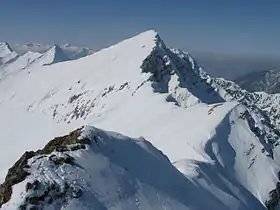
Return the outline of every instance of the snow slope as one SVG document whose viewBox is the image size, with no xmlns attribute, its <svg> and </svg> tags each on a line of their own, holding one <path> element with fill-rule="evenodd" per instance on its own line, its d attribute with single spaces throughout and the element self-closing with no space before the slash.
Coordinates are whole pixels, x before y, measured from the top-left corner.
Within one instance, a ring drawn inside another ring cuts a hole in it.
<svg viewBox="0 0 280 210">
<path fill-rule="evenodd" d="M 19 72 L 20 71 L 24 70 L 30 65 L 38 58 L 42 55 L 38 53 L 28 52 L 27 53 L 21 56 L 18 56 L 17 59 L 12 62 L 8 63 L 4 63 L 1 67 L 0 65 L 0 79 L 2 79 L 10 75 L 13 75 Z"/>
<path fill-rule="evenodd" d="M 64 53 L 60 47 L 56 45 L 46 52 L 42 54 L 36 52 L 32 52 L 30 51 L 20 56 L 18 56 L 12 61 L 7 63 L 7 62 L 0 66 L 0 78 L 1 80 L 6 79 L 7 76 L 13 76 L 17 74 L 30 74 L 31 70 L 36 70 L 42 66 L 45 65 L 51 65 L 59 62 L 68 61 L 69 59 Z"/>
<path fill-rule="evenodd" d="M 173 179 L 170 184 L 181 185 L 181 179 L 188 183 L 182 190 L 182 195 L 176 194 L 175 200 L 168 194 L 156 206 L 163 204 L 167 198 L 173 200 L 167 209 L 203 209 L 203 203 L 197 200 L 194 204 L 192 199 L 183 199 L 179 196 L 203 195 L 202 199 L 213 203 L 213 209 L 264 209 L 264 202 L 270 199 L 269 192 L 275 188 L 278 181 L 277 174 L 279 170 L 278 161 L 278 147 L 272 148 L 271 144 L 277 143 L 279 137 L 268 121 L 262 121 L 263 113 L 258 109 L 253 109 L 226 96 L 227 90 L 203 71 L 190 55 L 179 50 L 167 48 L 159 36 L 155 31 L 147 31 L 123 42 L 78 60 L 55 63 L 51 65 L 30 65 L 27 72 L 21 71 L 0 81 L 0 97 L 0 135 L 2 151 L 0 155 L 0 180 L 4 180 L 7 170 L 27 150 L 36 150 L 43 147 L 49 140 L 87 124 L 135 138 L 142 136 L 163 152 L 186 177 Z M 136 166 L 142 170 L 155 167 L 146 161 Z M 134 208 L 137 202 L 131 202 L 124 198 L 124 209 L 130 209 L 130 204 Z M 108 172 L 114 177 L 102 181 L 115 181 L 115 170 Z M 86 159 L 95 160 L 95 153 L 89 153 Z M 151 196 L 161 193 L 159 189 L 152 189 Z M 82 160 L 81 164 L 86 168 L 90 166 Z M 110 157 L 102 165 L 114 160 Z M 149 201 L 142 199 L 140 205 Z M 129 148 L 122 153 L 130 153 Z M 129 158 L 138 158 L 131 154 Z M 90 176 L 82 172 L 81 176 Z M 149 203 L 146 208 L 153 208 Z M 39 169 L 35 167 L 35 175 Z M 268 165 L 270 170 L 264 170 Z M 115 199 L 113 194 L 110 199 Z M 168 164 L 161 160 L 162 164 Z"/>
<path fill-rule="evenodd" d="M 14 192 L 9 203 L 3 206 L 3 209 L 15 209 L 19 207 L 25 208 L 44 207 L 44 209 L 148 209 L 177 209 L 194 210 L 207 209 L 211 210 L 222 209 L 249 209 L 249 205 L 256 209 L 262 209 L 261 205 L 255 198 L 245 191 L 238 192 L 238 197 L 244 196 L 242 203 L 233 195 L 227 195 L 220 190 L 219 195 L 224 196 L 222 200 L 208 188 L 203 189 L 193 181 L 187 179 L 173 167 L 164 155 L 143 138 L 138 139 L 134 139 L 112 132 L 107 132 L 91 127 L 86 127 L 77 139 L 90 139 L 90 143 L 84 151 L 84 149 L 62 152 L 55 151 L 47 155 L 34 156 L 28 160 L 30 175 L 22 182 L 14 187 Z M 71 146 L 68 147 L 73 149 L 75 145 Z"/>
</svg>

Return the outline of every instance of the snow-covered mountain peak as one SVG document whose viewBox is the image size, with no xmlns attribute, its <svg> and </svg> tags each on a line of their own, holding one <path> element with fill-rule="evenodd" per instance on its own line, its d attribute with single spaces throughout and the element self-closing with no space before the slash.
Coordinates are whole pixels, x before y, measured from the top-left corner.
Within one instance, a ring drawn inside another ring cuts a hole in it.
<svg viewBox="0 0 280 210">
<path fill-rule="evenodd" d="M 54 46 L 51 44 L 46 44 L 34 43 L 30 42 L 32 43 L 25 43 L 21 44 L 17 43 L 18 44 L 12 44 L 11 47 L 14 51 L 21 55 L 22 55 L 29 51 L 40 53 L 44 53 L 51 49 Z M 72 60 L 73 60 L 90 55 L 94 53 L 94 50 L 88 47 L 85 47 L 75 46 L 69 43 L 69 44 L 60 45 L 60 47 L 64 52 L 67 56 L 69 58 Z"/>
<path fill-rule="evenodd" d="M 60 46 L 55 44 L 54 46 L 45 53 L 44 53 L 42 57 L 46 61 L 45 65 L 52 64 L 65 61 L 69 60 L 69 59 L 62 49 L 61 48 Z"/>
<path fill-rule="evenodd" d="M 0 69 L 2 64 L 3 65 L 11 62 L 12 62 L 18 58 L 18 54 L 12 50 L 8 43 L 4 42 L 0 42 Z"/>
<path fill-rule="evenodd" d="M 154 47 L 156 46 L 157 41 L 159 37 L 158 33 L 156 31 L 152 30 L 149 30 L 138 34 L 133 37 L 126 39 L 108 48 L 104 49 L 104 50 L 113 48 L 117 47 L 121 47 L 126 45 L 130 45 L 131 44 L 132 46 L 137 44 L 139 48 Z"/>
<path fill-rule="evenodd" d="M 13 51 L 9 45 L 8 43 L 4 42 L 0 42 L 0 58 L 3 57 L 4 57 L 9 54 L 13 52 Z"/>
</svg>

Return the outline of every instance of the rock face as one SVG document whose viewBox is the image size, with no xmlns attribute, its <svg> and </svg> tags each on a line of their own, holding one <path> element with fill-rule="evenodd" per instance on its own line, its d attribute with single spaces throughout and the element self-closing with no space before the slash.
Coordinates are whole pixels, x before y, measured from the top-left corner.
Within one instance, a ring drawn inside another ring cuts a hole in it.
<svg viewBox="0 0 280 210">
<path fill-rule="evenodd" d="M 28 160 L 34 156 L 36 154 L 33 152 L 25 152 L 23 156 L 10 168 L 4 182 L 0 186 L 0 209 L 1 207 L 1 206 L 9 201 L 11 197 L 12 193 L 12 189 L 13 185 L 15 185 L 23 181 L 29 174 L 27 171 L 26 171 L 29 166 L 28 165 Z"/>
</svg>

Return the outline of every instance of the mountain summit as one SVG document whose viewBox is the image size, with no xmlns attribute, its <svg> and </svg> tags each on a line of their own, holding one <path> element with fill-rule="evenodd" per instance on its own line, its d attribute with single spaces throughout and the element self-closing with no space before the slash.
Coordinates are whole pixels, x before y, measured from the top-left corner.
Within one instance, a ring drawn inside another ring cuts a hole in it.
<svg viewBox="0 0 280 210">
<path fill-rule="evenodd" d="M 18 55 L 18 54 L 11 49 L 8 43 L 4 42 L 0 42 L 0 66 L 7 63 L 11 62 L 17 59 Z"/>
<path fill-rule="evenodd" d="M 8 43 L 4 42 L 0 42 L 0 57 L 4 57 L 9 54 L 12 53 L 12 49 L 10 47 Z"/>
<path fill-rule="evenodd" d="M 45 53 L 44 53 L 42 57 L 45 61 L 46 62 L 45 65 L 52 64 L 65 61 L 70 60 L 66 55 L 62 49 L 58 45 L 54 45 L 54 46 Z"/>
<path fill-rule="evenodd" d="M 62 62 L 65 58 L 56 47 L 39 57 L 26 68 L 0 81 L 0 98 L 1 153 L 0 158 L 0 204 L 5 209 L 25 208 L 66 209 L 177 209 L 196 210 L 207 209 L 211 210 L 224 209 L 239 210 L 275 208 L 279 201 L 279 141 L 280 137 L 279 130 L 262 106 L 262 102 L 255 103 L 256 98 L 232 82 L 209 76 L 190 55 L 177 49 L 169 48 L 155 31 L 150 30 L 81 59 Z M 36 65 L 43 59 L 46 65 Z"/>
</svg>

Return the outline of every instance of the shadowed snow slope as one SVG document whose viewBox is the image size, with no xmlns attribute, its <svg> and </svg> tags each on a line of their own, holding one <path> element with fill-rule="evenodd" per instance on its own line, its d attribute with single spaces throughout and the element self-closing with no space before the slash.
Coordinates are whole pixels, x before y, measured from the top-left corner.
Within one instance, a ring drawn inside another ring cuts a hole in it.
<svg viewBox="0 0 280 210">
<path fill-rule="evenodd" d="M 178 192 L 169 192 L 169 187 L 162 189 L 157 186 L 148 186 L 149 192 L 142 184 L 136 191 L 146 196 L 146 192 L 151 193 L 152 200 L 140 202 L 145 207 L 153 209 L 154 196 L 163 194 L 172 200 L 171 204 L 164 202 L 168 209 L 208 209 L 213 203 L 213 209 L 251 209 L 256 210 L 264 208 L 264 202 L 270 199 L 269 192 L 275 188 L 278 181 L 278 148 L 270 146 L 277 143 L 279 138 L 275 131 L 265 119 L 259 109 L 252 109 L 240 104 L 236 101 L 227 102 L 226 90 L 203 71 L 190 55 L 178 50 L 168 48 L 155 31 L 147 31 L 137 36 L 78 60 L 56 63 L 49 65 L 30 65 L 27 71 L 20 71 L 0 81 L 0 97 L 0 137 L 2 151 L 0 155 L 0 180 L 3 181 L 8 169 L 27 150 L 35 150 L 44 146 L 48 140 L 87 124 L 136 138 L 143 136 L 166 155 L 185 176 L 173 171 L 166 159 L 160 161 L 170 172 L 176 186 L 182 186 Z M 135 165 L 135 170 L 152 171 L 159 176 L 165 173 L 165 169 L 154 170 L 148 159 L 143 157 L 146 161 Z M 115 209 L 133 209 L 139 201 L 133 196 L 131 200 L 125 197 L 125 206 L 119 206 Z M 122 183 L 129 179 L 116 181 L 115 172 L 111 170 L 108 176 L 102 178 L 104 182 Z M 130 154 L 128 159 L 137 160 L 126 146 L 127 150 L 122 150 L 124 154 Z M 86 152 L 88 159 L 94 160 L 97 154 Z M 165 175 L 159 181 L 160 185 L 168 179 Z M 102 156 L 106 156 L 110 162 L 115 160 L 101 152 Z M 112 194 L 109 198 L 114 200 L 116 195 Z M 195 199 L 199 195 L 203 197 L 199 200 Z M 206 200 L 207 208 L 201 200 Z M 134 186 L 127 190 L 135 191 Z M 96 194 L 95 199 L 101 200 Z M 270 170 L 264 170 L 268 165 Z M 156 208 L 162 209 L 155 203 Z"/>
<path fill-rule="evenodd" d="M 42 56 L 46 61 L 45 65 L 50 64 L 52 64 L 65 61 L 69 60 L 69 59 L 65 54 L 61 48 L 57 45 L 55 45 Z"/>
<path fill-rule="evenodd" d="M 2 207 L 5 209 L 15 209 L 19 207 L 28 209 L 34 207 L 48 209 L 110 209 L 173 209 L 196 210 L 207 209 L 211 210 L 222 209 L 250 209 L 249 205 L 254 209 L 262 209 L 261 204 L 243 188 L 237 195 L 229 195 L 219 191 L 219 198 L 216 194 L 212 194 L 211 190 L 204 188 L 194 182 L 189 180 L 176 170 L 164 155 L 143 138 L 138 139 L 134 139 L 112 132 L 107 132 L 91 127 L 86 127 L 82 132 L 78 139 L 89 139 L 87 148 L 73 151 L 67 151 L 59 152 L 55 151 L 50 154 L 34 156 L 28 160 L 29 169 L 26 170 L 30 173 L 23 182 L 13 187 L 14 192 L 10 201 Z M 75 145 L 68 145 L 68 148 L 74 148 Z M 73 160 L 66 162 L 66 158 Z M 230 191 L 230 189 L 225 189 L 225 191 Z M 238 200 L 241 196 L 243 200 Z"/>
</svg>

